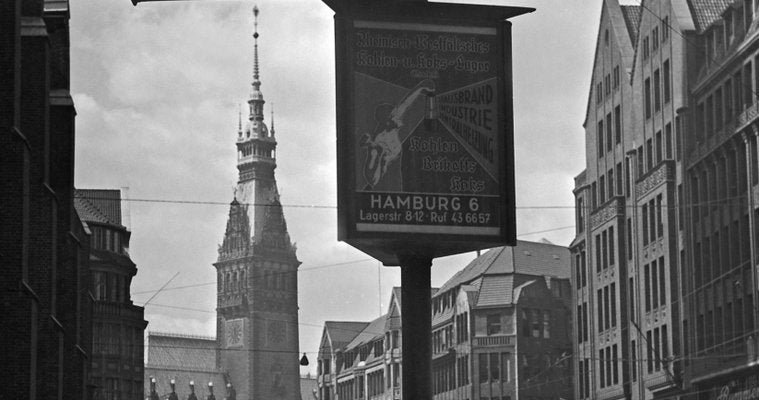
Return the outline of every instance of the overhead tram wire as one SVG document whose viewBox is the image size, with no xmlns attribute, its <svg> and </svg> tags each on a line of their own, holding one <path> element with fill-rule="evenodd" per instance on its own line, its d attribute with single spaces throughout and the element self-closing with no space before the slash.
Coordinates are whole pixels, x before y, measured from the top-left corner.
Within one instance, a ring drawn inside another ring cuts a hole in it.
<svg viewBox="0 0 759 400">
<path fill-rule="evenodd" d="M 373 258 L 366 258 L 338 263 L 327 264 L 311 267 L 303 268 L 299 268 L 297 272 L 304 271 L 308 271 L 361 263 L 376 260 Z M 192 288 L 207 286 L 216 285 L 218 281 L 210 281 L 208 282 L 172 287 L 161 289 L 164 291 L 178 290 Z M 576 227 L 573 225 L 538 231 L 517 234 L 517 237 L 546 233 L 574 228 Z M 272 276 L 289 274 L 292 272 L 271 272 L 273 273 L 262 274 L 257 277 L 261 278 Z M 145 290 L 131 293 L 131 295 L 139 295 L 153 293 L 160 289 L 155 289 L 153 290 Z"/>
</svg>

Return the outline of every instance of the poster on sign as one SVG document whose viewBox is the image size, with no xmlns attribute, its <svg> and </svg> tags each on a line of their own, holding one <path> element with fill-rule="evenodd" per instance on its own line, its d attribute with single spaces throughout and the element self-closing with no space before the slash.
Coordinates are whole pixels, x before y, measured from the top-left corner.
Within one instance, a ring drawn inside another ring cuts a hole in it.
<svg viewBox="0 0 759 400">
<path fill-rule="evenodd" d="M 411 246 L 433 257 L 514 243 L 513 126 L 511 95 L 509 23 L 504 21 L 477 24 L 426 19 L 416 20 L 357 16 L 337 22 L 345 41 L 338 44 L 338 75 L 345 81 L 338 87 L 338 169 L 340 238 L 372 255 L 398 252 L 398 246 Z M 392 263 L 392 255 L 382 257 Z"/>
</svg>

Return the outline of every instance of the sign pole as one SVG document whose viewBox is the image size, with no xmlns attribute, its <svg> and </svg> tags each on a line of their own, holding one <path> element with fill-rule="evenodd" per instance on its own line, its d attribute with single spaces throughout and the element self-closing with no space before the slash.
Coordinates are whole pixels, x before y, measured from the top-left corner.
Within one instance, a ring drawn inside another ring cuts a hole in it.
<svg viewBox="0 0 759 400">
<path fill-rule="evenodd" d="M 400 257 L 401 265 L 401 311 L 402 333 L 402 399 L 427 400 L 432 399 L 431 376 L 431 359 L 432 355 L 431 342 L 431 272 L 432 258 L 423 256 Z"/>
</svg>

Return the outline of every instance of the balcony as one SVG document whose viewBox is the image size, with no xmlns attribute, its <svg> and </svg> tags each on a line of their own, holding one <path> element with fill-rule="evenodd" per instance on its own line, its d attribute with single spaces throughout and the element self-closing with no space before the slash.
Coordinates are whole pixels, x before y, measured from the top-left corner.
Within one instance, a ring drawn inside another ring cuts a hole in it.
<svg viewBox="0 0 759 400">
<path fill-rule="evenodd" d="M 513 345 L 513 336 L 490 336 L 486 337 L 475 337 L 473 340 L 473 345 L 482 347 L 493 346 Z"/>
<path fill-rule="evenodd" d="M 625 202 L 624 197 L 619 196 L 615 196 L 603 204 L 590 215 L 591 230 L 610 220 L 615 217 L 622 216 L 624 215 Z"/>
<path fill-rule="evenodd" d="M 635 189 L 635 193 L 638 199 L 641 198 L 656 188 L 668 181 L 674 181 L 675 177 L 675 162 L 671 160 L 666 160 L 661 162 L 645 174 L 636 182 Z"/>
</svg>

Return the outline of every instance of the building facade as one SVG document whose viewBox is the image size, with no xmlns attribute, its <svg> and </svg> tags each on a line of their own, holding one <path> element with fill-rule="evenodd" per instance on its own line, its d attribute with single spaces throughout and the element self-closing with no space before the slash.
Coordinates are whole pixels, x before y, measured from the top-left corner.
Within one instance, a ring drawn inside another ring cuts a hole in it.
<svg viewBox="0 0 759 400">
<path fill-rule="evenodd" d="M 735 398 L 755 398 L 759 392 L 759 359 L 757 352 L 759 334 L 757 323 L 757 270 L 759 242 L 757 223 L 759 203 L 759 156 L 757 152 L 759 68 L 759 1 L 717 1 L 712 12 L 695 20 L 694 54 L 689 69 L 692 75 L 689 125 L 684 136 L 685 153 L 684 157 L 685 179 L 683 186 L 684 195 L 690 206 L 682 209 L 687 235 L 684 248 L 683 289 L 683 357 L 686 361 L 685 375 L 686 391 L 699 394 L 691 397 L 700 399 Z"/>
<path fill-rule="evenodd" d="M 520 241 L 517 246 L 491 249 L 473 261 L 441 287 L 432 291 L 432 393 L 435 400 L 460 399 L 476 399 L 501 400 L 570 398 L 572 394 L 570 306 L 571 300 L 569 251 L 565 248 L 549 244 Z M 401 343 L 402 339 L 400 288 L 394 288 L 387 314 L 371 322 L 327 322 L 324 327 L 318 360 L 317 377 L 320 399 L 400 399 L 402 395 L 401 365 L 402 361 Z"/>
<path fill-rule="evenodd" d="M 2 398 L 37 399 L 88 398 L 89 369 L 91 353 L 91 309 L 88 260 L 89 248 L 88 232 L 73 207 L 74 169 L 75 109 L 69 90 L 69 10 L 67 0 L 12 0 L 0 2 L 0 140 L 0 260 L 3 266 L 0 276 L 3 329 L 0 329 L 0 342 L 8 344 L 0 370 L 4 379 Z"/>
<path fill-rule="evenodd" d="M 143 399 L 144 331 L 148 323 L 144 319 L 144 308 L 133 304 L 130 293 L 131 282 L 138 270 L 129 255 L 130 232 L 123 217 L 121 190 L 77 189 L 74 200 L 76 209 L 90 232 L 90 250 L 91 292 L 94 298 L 93 311 L 93 347 L 91 359 L 91 382 L 93 389 L 93 399 Z"/>
<path fill-rule="evenodd" d="M 253 9 L 255 17 L 253 82 L 248 103 L 248 117 L 244 125 L 241 116 L 236 137 L 238 180 L 230 207 L 224 236 L 218 250 L 218 258 L 214 266 L 217 272 L 217 312 L 215 366 L 206 370 L 223 377 L 223 386 L 230 385 L 238 399 L 300 400 L 302 391 L 309 393 L 314 379 L 300 377 L 297 291 L 298 287 L 297 273 L 300 262 L 296 256 L 296 247 L 290 240 L 275 177 L 277 143 L 273 123 L 270 129 L 264 121 L 264 103 L 259 72 L 257 18 L 259 10 Z M 167 389 L 174 366 L 162 367 L 149 359 L 150 372 L 162 389 Z M 204 342 L 188 342 L 190 347 Z M 146 371 L 146 380 L 151 378 Z"/>
<path fill-rule="evenodd" d="M 656 398 L 685 398 L 712 399 L 757 388 L 755 364 L 756 333 L 755 318 L 756 285 L 753 172 L 757 169 L 756 142 L 753 129 L 756 76 L 754 43 L 757 23 L 754 0 L 647 0 L 636 6 L 621 6 L 617 0 L 604 0 L 602 9 L 585 124 L 586 168 L 575 180 L 577 231 L 571 249 L 573 255 L 576 391 L 577 399 Z"/>
</svg>

